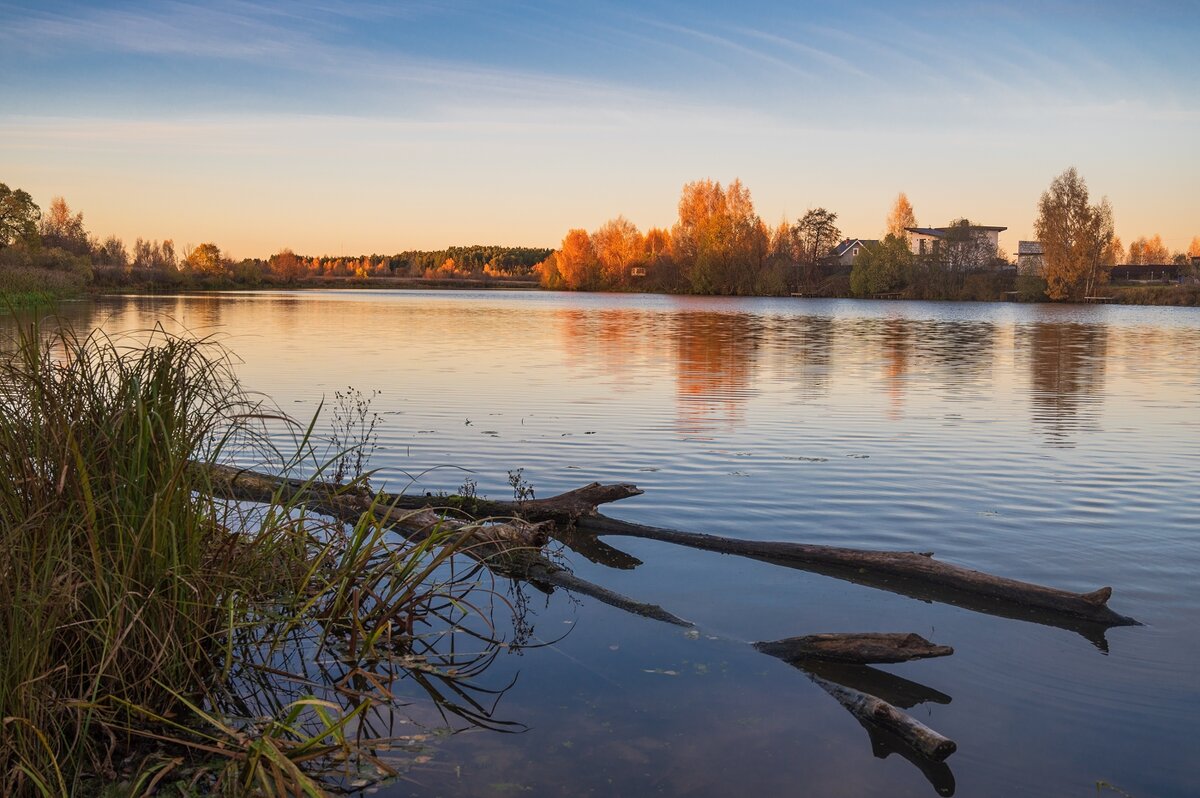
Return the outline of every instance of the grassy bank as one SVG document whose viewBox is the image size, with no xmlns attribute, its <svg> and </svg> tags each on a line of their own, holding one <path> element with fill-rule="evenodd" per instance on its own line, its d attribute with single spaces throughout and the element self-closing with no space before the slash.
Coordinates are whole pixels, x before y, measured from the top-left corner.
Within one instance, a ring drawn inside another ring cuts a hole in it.
<svg viewBox="0 0 1200 798">
<path fill-rule="evenodd" d="M 1138 285 L 1136 286 L 1109 286 L 1105 292 L 1112 295 L 1115 303 L 1137 305 L 1182 306 L 1200 306 L 1200 285 Z"/>
<path fill-rule="evenodd" d="M 242 394 L 223 354 L 208 344 L 155 333 L 136 344 L 35 328 L 7 346 L 0 362 L 0 665 L 0 793 L 6 795 L 145 794 L 172 782 L 192 785 L 178 794 L 322 794 L 326 783 L 379 777 L 397 770 L 371 755 L 369 712 L 388 697 L 398 658 L 412 657 L 418 618 L 433 618 L 447 601 L 456 606 L 473 585 L 436 579 L 449 552 L 437 535 L 418 545 L 401 545 L 367 514 L 352 529 L 309 516 L 293 504 L 247 507 L 214 499 L 204 469 L 191 466 L 257 450 L 269 456 L 261 426 L 272 420 Z M 317 660 L 336 663 L 338 672 L 363 674 L 343 683 L 307 670 Z M 298 450 L 311 452 L 302 433 Z"/>
<path fill-rule="evenodd" d="M 86 279 L 74 272 L 62 270 L 19 266 L 0 266 L 0 307 L 28 307 L 49 305 L 61 299 L 80 295 L 86 287 Z"/>
</svg>

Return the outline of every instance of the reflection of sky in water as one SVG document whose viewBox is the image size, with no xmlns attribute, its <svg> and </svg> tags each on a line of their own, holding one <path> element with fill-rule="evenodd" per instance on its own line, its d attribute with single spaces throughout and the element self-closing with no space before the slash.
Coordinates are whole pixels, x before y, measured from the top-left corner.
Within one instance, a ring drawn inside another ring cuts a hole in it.
<svg viewBox="0 0 1200 798">
<path fill-rule="evenodd" d="M 1083 794 L 1105 779 L 1137 796 L 1192 795 L 1200 783 L 1200 745 L 1190 730 L 1200 705 L 1200 541 L 1196 533 L 1200 462 L 1200 312 L 1189 309 L 703 299 L 636 296 L 347 292 L 118 299 L 68 305 L 67 316 L 114 331 L 175 324 L 220 337 L 240 358 L 243 381 L 303 419 L 345 386 L 382 391 L 373 408 L 385 414 L 375 465 L 393 486 L 431 465 L 470 468 L 484 493 L 506 496 L 508 469 L 521 468 L 542 497 L 590 480 L 635 481 L 649 493 L 612 510 L 623 518 L 722 534 L 879 548 L 933 550 L 946 560 L 1079 591 L 1114 585 L 1113 607 L 1150 625 L 1108 631 L 1109 655 L 1069 631 L 980 614 L 770 565 L 633 540 L 608 539 L 646 564 L 619 572 L 572 558 L 581 575 L 697 621 L 700 639 L 593 604 L 533 598 L 535 636 L 554 645 L 496 659 L 484 681 L 501 686 L 518 673 L 497 714 L 531 727 L 524 735 L 465 733 L 437 742 L 430 762 L 388 794 L 693 794 L 932 795 L 924 776 L 897 755 L 875 760 L 865 730 L 797 670 L 751 650 L 744 642 L 824 631 L 914 631 L 957 648 L 954 657 L 883 668 L 953 699 L 916 705 L 912 714 L 960 743 L 949 762 L 960 795 Z M 422 489 L 453 489 L 465 475 L 449 467 L 421 478 Z"/>
</svg>

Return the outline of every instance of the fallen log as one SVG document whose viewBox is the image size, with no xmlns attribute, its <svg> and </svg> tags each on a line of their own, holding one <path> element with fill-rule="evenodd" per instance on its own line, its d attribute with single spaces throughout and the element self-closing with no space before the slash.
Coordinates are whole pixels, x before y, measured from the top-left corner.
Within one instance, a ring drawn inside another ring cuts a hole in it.
<svg viewBox="0 0 1200 798">
<path fill-rule="evenodd" d="M 929 782 L 939 796 L 954 796 L 956 789 L 956 783 L 953 773 L 945 762 L 931 761 L 910 747 L 906 740 L 889 730 L 871 722 L 855 718 L 868 734 L 873 754 L 876 758 L 885 759 L 894 752 L 913 764 Z"/>
<path fill-rule="evenodd" d="M 801 567 L 831 568 L 877 575 L 945 588 L 994 601 L 1033 608 L 1111 626 L 1140 625 L 1138 621 L 1115 612 L 1106 605 L 1113 591 L 1109 586 L 1082 594 L 997 576 L 936 560 L 931 553 L 877 551 L 788 542 L 747 540 L 654 527 L 594 514 L 580 517 L 577 523 L 579 529 L 601 535 L 622 535 L 659 541 L 700 549 L 761 559 L 783 564 L 794 563 Z"/>
<path fill-rule="evenodd" d="M 948 646 L 936 645 L 914 633 L 836 633 L 803 636 L 768 642 L 757 642 L 752 645 L 759 651 L 791 663 L 812 659 L 854 664 L 893 663 L 952 655 L 954 649 Z"/>
<path fill-rule="evenodd" d="M 837 700 L 856 718 L 889 731 L 922 756 L 934 762 L 941 762 L 957 750 L 956 743 L 879 698 L 834 683 L 809 673 L 809 678 Z"/>
<path fill-rule="evenodd" d="M 314 511 L 345 523 L 356 524 L 364 513 L 373 513 L 378 522 L 394 530 L 409 540 L 424 540 L 437 529 L 453 531 L 461 537 L 453 542 L 465 554 L 482 563 L 495 573 L 506 577 L 525 580 L 537 585 L 562 588 L 587 595 L 611 606 L 651 619 L 686 627 L 693 625 L 657 605 L 634 600 L 578 577 L 545 557 L 541 550 L 548 539 L 549 525 L 515 519 L 505 523 L 467 523 L 430 509 L 408 509 L 395 506 L 386 494 L 367 495 L 360 491 L 349 491 L 323 483 L 276 477 L 230 466 L 195 464 L 206 476 L 214 497 L 258 503 L 278 502 L 306 506 Z"/>
<path fill-rule="evenodd" d="M 668 529 L 615 519 L 598 513 L 597 505 L 643 494 L 635 485 L 593 483 L 553 497 L 512 502 L 453 496 L 374 494 L 299 480 L 268 477 L 279 489 L 315 491 L 320 496 L 337 496 L 387 506 L 395 511 L 437 508 L 461 511 L 470 515 L 519 518 L 531 523 L 552 522 L 545 532 L 583 548 L 590 559 L 603 563 L 607 554 L 615 567 L 634 567 L 639 561 L 610 548 L 588 550 L 577 535 L 572 541 L 568 527 L 596 536 L 615 535 L 636 537 L 740 556 L 813 571 L 929 601 L 938 601 L 981 612 L 1064 627 L 1082 634 L 1103 650 L 1108 649 L 1103 633 L 1108 626 L 1141 625 L 1132 618 L 1118 614 L 1106 606 L 1113 590 L 1108 587 L 1082 594 L 996 576 L 932 559 L 932 553 L 874 551 L 788 542 L 747 540 Z M 219 477 L 222 466 L 203 466 Z"/>
</svg>

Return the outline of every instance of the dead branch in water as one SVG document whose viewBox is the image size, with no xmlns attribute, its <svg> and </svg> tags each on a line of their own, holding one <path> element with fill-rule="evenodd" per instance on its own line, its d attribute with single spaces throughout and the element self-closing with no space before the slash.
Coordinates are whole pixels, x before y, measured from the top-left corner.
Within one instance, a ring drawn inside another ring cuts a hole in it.
<svg viewBox="0 0 1200 798">
<path fill-rule="evenodd" d="M 323 483 L 281 478 L 227 466 L 196 464 L 205 470 L 214 495 L 229 499 L 260 503 L 281 502 L 307 506 L 314 511 L 346 523 L 356 523 L 364 513 L 372 513 L 380 524 L 388 527 L 410 540 L 423 540 L 436 529 L 457 531 L 462 539 L 456 541 L 463 553 L 479 561 L 499 575 L 528 581 L 538 586 L 557 587 L 590 596 L 602 602 L 634 614 L 676 625 L 687 627 L 693 625 L 657 605 L 637 601 L 582 579 L 546 557 L 541 550 L 548 541 L 549 524 L 514 519 L 501 523 L 466 523 L 429 508 L 409 509 L 398 507 L 387 494 L 368 495 Z"/>
</svg>

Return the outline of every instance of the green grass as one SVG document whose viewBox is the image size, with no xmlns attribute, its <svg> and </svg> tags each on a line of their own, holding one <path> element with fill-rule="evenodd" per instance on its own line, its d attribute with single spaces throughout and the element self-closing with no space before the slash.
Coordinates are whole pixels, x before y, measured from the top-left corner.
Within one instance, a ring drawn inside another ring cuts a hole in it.
<svg viewBox="0 0 1200 798">
<path fill-rule="evenodd" d="M 264 413 L 239 390 L 226 356 L 211 344 L 154 332 L 136 344 L 46 327 L 30 327 L 0 355 L 0 640 L 0 795 L 68 795 L 120 788 L 115 794 L 142 794 L 184 775 L 208 794 L 322 794 L 322 779 L 363 755 L 371 705 L 388 699 L 378 671 L 412 654 L 414 619 L 463 612 L 472 583 L 439 583 L 438 572 L 452 552 L 437 535 L 417 546 L 401 545 L 367 513 L 353 529 L 320 520 L 283 501 L 251 509 L 214 498 L 203 469 L 190 466 L 263 447 Z M 334 659 L 342 672 L 363 676 L 337 685 L 295 663 Z"/>
</svg>

